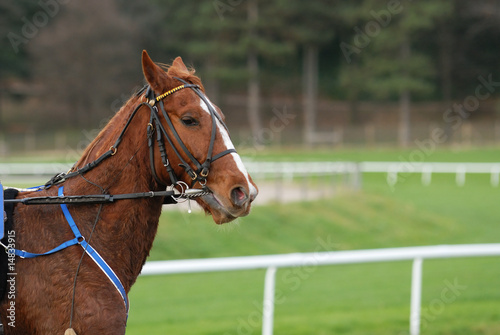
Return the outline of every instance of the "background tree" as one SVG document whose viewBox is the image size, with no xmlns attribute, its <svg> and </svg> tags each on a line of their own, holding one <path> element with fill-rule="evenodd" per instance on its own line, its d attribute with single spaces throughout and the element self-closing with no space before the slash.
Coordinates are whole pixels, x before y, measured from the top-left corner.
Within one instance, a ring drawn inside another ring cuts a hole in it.
<svg viewBox="0 0 500 335">
<path fill-rule="evenodd" d="M 305 144 L 312 145 L 316 128 L 316 119 L 318 94 L 319 56 L 320 48 L 329 42 L 334 38 L 336 30 L 336 26 L 335 22 L 337 1 L 320 0 L 311 2 L 302 2 L 298 1 L 292 2 L 284 0 L 280 0 L 275 7 L 275 15 L 282 18 L 283 32 L 285 36 L 297 49 L 302 51 L 302 80 L 303 112 L 303 132 Z"/>
<path fill-rule="evenodd" d="M 7 95 L 24 95 L 25 92 L 16 91 L 12 86 L 12 81 L 18 79 L 27 80 L 30 76 L 30 60 L 26 49 L 26 45 L 29 41 L 23 32 L 23 27 L 36 11 L 37 7 L 34 2 L 26 0 L 18 1 L 5 1 L 0 3 L 0 32 L 2 37 L 0 40 L 0 132 L 6 126 L 3 117 L 3 101 Z"/>
<path fill-rule="evenodd" d="M 242 89 L 246 86 L 247 105 L 246 109 L 248 123 L 252 139 L 256 142 L 263 127 L 261 119 L 261 94 L 260 63 L 265 61 L 291 53 L 291 47 L 277 36 L 277 25 L 275 20 L 269 16 L 269 12 L 273 12 L 274 4 L 258 0 L 250 0 L 246 2 L 234 3 L 217 2 L 194 3 L 179 6 L 173 15 L 167 11 L 163 22 L 170 27 L 175 26 L 174 30 L 169 32 L 169 38 L 165 39 L 164 48 L 165 53 L 174 50 L 182 54 L 187 54 L 194 62 L 203 64 L 201 72 L 205 83 L 207 92 L 217 103 L 220 80 L 232 84 L 224 88 Z M 193 16 L 197 17 L 194 23 L 188 30 L 182 23 L 190 20 Z M 245 80 L 247 85 L 242 85 Z"/>
<path fill-rule="evenodd" d="M 140 71 L 138 71 L 140 48 L 137 44 L 137 38 L 134 21 L 121 13 L 116 1 L 101 2 L 97 0 L 91 0 L 84 2 L 69 2 L 51 24 L 39 32 L 39 36 L 29 44 L 30 52 L 37 55 L 34 61 L 33 73 L 42 90 L 43 103 L 39 110 L 40 116 L 50 113 L 75 128 L 92 127 L 113 114 L 121 104 L 112 103 L 117 99 L 123 100 L 127 99 L 119 96 L 120 92 L 131 94 L 130 89 L 140 85 Z M 103 73 L 108 80 L 103 81 Z"/>
<path fill-rule="evenodd" d="M 351 22 L 356 22 L 360 25 L 355 26 L 352 43 L 343 49 L 344 54 L 358 64 L 353 66 L 348 62 L 344 63 L 341 79 L 344 84 L 357 86 L 352 88 L 354 92 L 363 92 L 376 99 L 392 99 L 398 97 L 400 105 L 399 126 L 399 144 L 406 147 L 410 142 L 411 100 L 412 94 L 419 98 L 431 95 L 436 90 L 435 83 L 437 65 L 429 55 L 425 53 L 419 38 L 421 34 L 436 28 L 439 19 L 448 15 L 452 11 L 451 1 L 437 2 L 425 1 L 401 3 L 397 6 L 389 8 L 387 2 L 378 0 L 365 0 L 360 5 L 367 11 L 357 11 L 351 7 L 345 9 Z M 353 71 L 356 75 L 360 70 L 366 80 L 348 80 Z"/>
</svg>

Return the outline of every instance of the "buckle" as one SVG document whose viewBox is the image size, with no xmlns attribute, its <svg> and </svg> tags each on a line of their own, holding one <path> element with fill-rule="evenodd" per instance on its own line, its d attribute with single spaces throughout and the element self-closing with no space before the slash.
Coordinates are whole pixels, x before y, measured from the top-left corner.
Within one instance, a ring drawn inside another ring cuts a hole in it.
<svg viewBox="0 0 500 335">
<path fill-rule="evenodd" d="M 200 171 L 200 176 L 204 178 L 207 178 L 209 173 L 209 169 L 205 167 Z"/>
<path fill-rule="evenodd" d="M 189 175 L 193 181 L 197 179 L 198 177 L 197 173 L 192 170 L 188 171 L 188 173 Z"/>
<path fill-rule="evenodd" d="M 59 184 L 65 181 L 66 179 L 66 173 L 62 173 L 62 172 L 57 174 L 48 181 L 44 186 L 46 188 L 50 188 L 51 186 Z"/>
<path fill-rule="evenodd" d="M 152 136 L 154 134 L 155 130 L 155 129 L 152 123 L 148 123 L 147 126 L 147 130 L 148 136 Z"/>
</svg>

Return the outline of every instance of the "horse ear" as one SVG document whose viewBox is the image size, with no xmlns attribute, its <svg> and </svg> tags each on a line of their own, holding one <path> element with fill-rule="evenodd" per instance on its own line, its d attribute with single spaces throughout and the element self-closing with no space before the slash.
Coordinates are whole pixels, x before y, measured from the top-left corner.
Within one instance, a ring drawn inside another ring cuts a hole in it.
<svg viewBox="0 0 500 335">
<path fill-rule="evenodd" d="M 146 80 L 152 88 L 156 91 L 161 91 L 165 90 L 167 85 L 168 77 L 164 70 L 154 63 L 145 50 L 143 50 L 142 55 L 142 66 L 144 75 Z"/>
<path fill-rule="evenodd" d="M 186 66 L 182 60 L 182 58 L 178 56 L 179 57 L 176 57 L 172 64 L 172 67 L 176 67 L 177 68 L 183 72 L 189 72 L 189 71 Z"/>
</svg>

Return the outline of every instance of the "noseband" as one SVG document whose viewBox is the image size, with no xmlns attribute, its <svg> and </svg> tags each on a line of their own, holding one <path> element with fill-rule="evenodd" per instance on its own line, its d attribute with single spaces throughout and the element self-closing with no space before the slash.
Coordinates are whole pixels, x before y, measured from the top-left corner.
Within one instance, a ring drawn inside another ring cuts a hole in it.
<svg viewBox="0 0 500 335">
<path fill-rule="evenodd" d="M 173 77 L 183 83 L 183 84 L 168 91 L 156 97 L 154 92 L 149 86 L 146 90 L 145 96 L 147 100 L 147 105 L 150 109 L 150 122 L 148 125 L 148 143 L 150 150 L 150 162 L 152 173 L 157 183 L 164 184 L 158 177 L 156 171 L 154 163 L 154 157 L 153 134 L 155 130 L 157 134 L 156 139 L 160 152 L 162 162 L 168 173 L 170 180 L 173 185 L 177 184 L 179 180 L 169 162 L 166 151 L 163 138 L 166 138 L 170 146 L 174 151 L 181 163 L 179 164 L 191 178 L 191 188 L 198 182 L 204 187 L 210 170 L 211 163 L 224 156 L 231 153 L 235 153 L 236 149 L 228 149 L 219 153 L 214 156 L 213 151 L 215 140 L 218 121 L 227 129 L 225 124 L 208 99 L 197 85 L 189 83 L 179 78 Z M 206 158 L 203 164 L 199 162 L 188 149 L 180 137 L 165 109 L 163 101 L 166 97 L 185 88 L 191 88 L 206 105 L 212 120 L 210 141 Z M 194 170 L 191 166 L 182 156 L 174 144 L 172 139 L 161 122 L 159 117 L 158 106 L 175 140 L 189 160 L 194 166 Z"/>
</svg>

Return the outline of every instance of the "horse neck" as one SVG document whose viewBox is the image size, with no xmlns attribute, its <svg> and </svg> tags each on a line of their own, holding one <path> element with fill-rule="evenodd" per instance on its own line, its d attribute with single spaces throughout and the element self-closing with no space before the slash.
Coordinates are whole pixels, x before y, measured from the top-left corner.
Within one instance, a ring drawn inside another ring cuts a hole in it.
<svg viewBox="0 0 500 335">
<path fill-rule="evenodd" d="M 162 203 L 162 198 L 150 198 L 137 200 L 124 200 L 111 204 L 104 205 L 90 243 L 94 246 L 120 277 L 127 291 L 140 272 L 152 246 L 153 241 L 156 234 Z M 142 192 L 160 189 L 152 176 L 149 158 L 149 151 L 147 143 L 146 128 L 149 121 L 149 115 L 145 108 L 136 114 L 125 133 L 115 155 L 108 158 L 91 170 L 84 174 L 84 178 L 78 176 L 67 180 L 64 184 L 65 194 L 99 194 L 102 190 L 96 184 L 111 194 Z M 109 149 L 113 145 L 138 102 L 131 99 L 116 115 L 89 146 L 76 166 L 80 168 L 89 162 L 93 161 Z M 87 206 L 70 208 L 77 225 L 87 225 L 81 228 L 83 235 L 90 234 L 91 228 L 97 215 L 97 205 L 91 211 Z"/>
<path fill-rule="evenodd" d="M 100 185 L 106 190 L 127 188 L 140 187 L 158 191 L 161 187 L 154 181 L 151 172 L 147 134 L 147 128 L 150 117 L 150 110 L 144 105 L 132 115 L 136 108 L 141 102 L 141 97 L 132 97 L 114 116 L 91 143 L 87 147 L 73 169 L 74 170 L 80 169 L 89 163 L 95 161 L 112 148 L 117 151 L 114 155 L 105 159 L 94 168 L 84 175 L 93 177 L 93 182 Z M 116 141 L 120 136 L 121 142 L 115 147 Z"/>
</svg>

